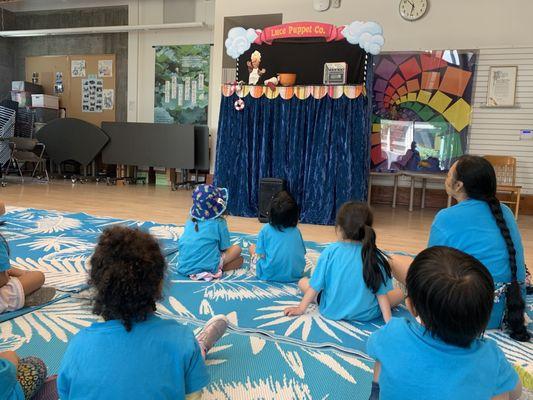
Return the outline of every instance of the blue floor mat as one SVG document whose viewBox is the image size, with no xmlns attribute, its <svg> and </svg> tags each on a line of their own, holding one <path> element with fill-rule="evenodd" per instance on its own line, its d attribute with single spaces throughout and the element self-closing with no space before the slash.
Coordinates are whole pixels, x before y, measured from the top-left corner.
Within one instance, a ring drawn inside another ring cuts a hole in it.
<svg viewBox="0 0 533 400">
<path fill-rule="evenodd" d="M 91 216 L 83 213 L 72 213 L 27 209 L 19 209 L 10 212 L 5 216 L 6 224 L 1 230 L 9 240 L 13 265 L 25 269 L 38 269 L 46 274 L 48 284 L 73 293 L 86 287 L 87 271 L 89 260 L 99 235 L 106 227 L 119 224 L 137 227 L 153 234 L 160 242 L 169 264 L 164 299 L 158 307 L 160 315 L 184 318 L 192 322 L 202 322 L 219 313 L 226 314 L 237 332 L 269 335 L 280 343 L 303 346 L 307 349 L 335 348 L 344 352 L 366 358 L 365 349 L 367 337 L 384 323 L 378 320 L 367 323 L 354 323 L 331 321 L 321 316 L 312 304 L 306 314 L 299 317 L 285 317 L 282 312 L 285 307 L 298 304 L 301 296 L 295 284 L 268 283 L 257 280 L 254 273 L 250 268 L 248 247 L 257 240 L 255 235 L 232 233 L 231 242 L 242 246 L 245 263 L 243 268 L 226 275 L 221 279 L 210 283 L 192 281 L 176 273 L 177 241 L 184 228 L 179 226 L 159 224 L 152 222 Z M 521 365 L 531 367 L 533 358 L 533 345 L 520 343 L 511 340 L 503 333 L 491 330 L 486 336 L 497 341 L 510 359 Z M 307 252 L 305 274 L 310 274 L 326 244 L 306 242 Z M 533 319 L 533 301 L 531 295 L 528 299 L 528 315 Z M 406 310 L 401 307 L 394 311 L 394 316 L 407 316 Z"/>
<path fill-rule="evenodd" d="M 372 363 L 353 356 L 333 351 L 323 351 L 270 340 L 259 336 L 244 335 L 229 331 L 210 352 L 206 361 L 211 379 L 210 385 L 204 390 L 203 399 L 271 399 L 275 398 L 292 399 L 315 399 L 334 398 L 367 399 L 372 379 Z M 15 350 L 22 357 L 33 355 L 42 358 L 47 365 L 50 374 L 57 373 L 69 339 L 82 328 L 97 320 L 90 312 L 89 302 L 73 299 L 68 299 L 56 303 L 43 309 L 0 324 L 0 351 Z M 202 326 L 190 323 L 190 327 L 197 332 Z"/>
<path fill-rule="evenodd" d="M 65 293 L 58 292 L 55 296 L 51 301 L 38 306 L 31 307 L 27 307 L 11 312 L 7 312 L 0 314 L 0 323 L 23 315 L 41 309 L 54 303 L 60 300 L 70 297 L 70 295 Z"/>
<path fill-rule="evenodd" d="M 285 307 L 298 305 L 301 297 L 295 284 L 267 283 L 253 279 L 244 279 L 240 275 L 237 279 L 226 278 L 210 282 L 194 282 L 186 279 L 180 280 L 171 280 L 165 287 L 164 299 L 158 307 L 159 312 L 170 315 L 176 315 L 194 320 L 206 321 L 216 314 L 228 315 L 234 329 L 243 332 L 256 332 L 298 344 L 316 347 L 333 347 L 365 357 L 366 338 L 384 323 L 382 319 L 363 323 L 330 320 L 321 316 L 315 304 L 311 304 L 304 315 L 297 317 L 286 317 L 283 312 Z M 407 316 L 408 312 L 401 307 L 394 311 L 393 316 Z"/>
<path fill-rule="evenodd" d="M 164 254 L 169 254 L 169 261 L 173 260 L 173 254 L 177 247 L 177 239 L 182 228 L 157 224 L 150 222 L 131 220 L 122 220 L 114 218 L 96 217 L 83 213 L 74 213 L 29 209 L 16 209 L 7 213 L 3 219 L 5 223 L 0 231 L 9 243 L 11 263 L 13 267 L 25 270 L 37 269 L 46 274 L 46 284 L 64 292 L 76 293 L 87 288 L 87 276 L 88 264 L 99 236 L 105 228 L 116 224 L 120 224 L 139 228 L 152 233 L 160 239 Z"/>
</svg>

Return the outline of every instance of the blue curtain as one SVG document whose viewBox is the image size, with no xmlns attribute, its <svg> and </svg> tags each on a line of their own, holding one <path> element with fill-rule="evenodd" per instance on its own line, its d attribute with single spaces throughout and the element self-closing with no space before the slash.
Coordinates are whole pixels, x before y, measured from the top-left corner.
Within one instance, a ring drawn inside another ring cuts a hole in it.
<svg viewBox="0 0 533 400">
<path fill-rule="evenodd" d="M 287 182 L 289 190 L 301 208 L 301 222 L 319 224 L 333 224 L 338 206 L 351 199 L 366 200 L 370 158 L 368 98 L 362 94 L 354 100 L 343 96 L 337 100 L 326 96 L 318 100 L 311 96 L 303 101 L 294 96 L 291 100 L 283 100 L 280 95 L 276 99 L 244 97 L 245 107 L 242 111 L 235 110 L 234 103 L 237 99 L 236 95 L 231 97 L 222 97 L 219 121 L 215 173 L 215 184 L 229 189 L 229 201 L 228 210 L 230 214 L 249 217 L 257 216 L 259 180 L 264 177 L 284 178 Z"/>
</svg>

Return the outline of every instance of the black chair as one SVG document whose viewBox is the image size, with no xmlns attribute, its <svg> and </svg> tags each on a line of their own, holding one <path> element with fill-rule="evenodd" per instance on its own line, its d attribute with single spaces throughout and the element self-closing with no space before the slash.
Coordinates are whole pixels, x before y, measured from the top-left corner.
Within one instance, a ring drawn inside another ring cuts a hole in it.
<svg viewBox="0 0 533 400">
<path fill-rule="evenodd" d="M 44 157 L 46 146 L 36 139 L 17 137 L 12 137 L 9 142 L 11 151 L 10 164 L 16 167 L 18 170 L 23 183 L 24 181 L 24 176 L 21 167 L 21 163 L 31 163 L 35 164 L 31 175 L 32 179 L 35 175 L 39 167 L 41 167 L 41 171 L 43 171 L 47 182 L 49 178 L 46 166 L 46 160 Z"/>
</svg>

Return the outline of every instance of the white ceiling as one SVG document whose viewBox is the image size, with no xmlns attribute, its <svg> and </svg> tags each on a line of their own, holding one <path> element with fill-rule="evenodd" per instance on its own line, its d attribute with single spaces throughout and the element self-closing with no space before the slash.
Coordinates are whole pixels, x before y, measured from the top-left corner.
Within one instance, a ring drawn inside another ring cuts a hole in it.
<svg viewBox="0 0 533 400">
<path fill-rule="evenodd" d="M 77 8 L 99 7 L 108 6 L 127 5 L 131 2 L 128 0 L 19 0 L 5 4 L 0 3 L 0 6 L 8 10 L 16 12 L 21 11 L 32 11 L 51 10 Z"/>
</svg>

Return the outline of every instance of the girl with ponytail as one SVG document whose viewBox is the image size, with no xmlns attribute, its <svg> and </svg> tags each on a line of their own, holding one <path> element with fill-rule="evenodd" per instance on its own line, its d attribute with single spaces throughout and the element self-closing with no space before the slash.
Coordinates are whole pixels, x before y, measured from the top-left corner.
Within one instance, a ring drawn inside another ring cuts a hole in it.
<svg viewBox="0 0 533 400">
<path fill-rule="evenodd" d="M 368 321 L 382 316 L 386 323 L 391 319 L 391 308 L 399 304 L 404 299 L 401 289 L 393 289 L 390 266 L 387 257 L 376 245 L 376 234 L 372 227 L 373 216 L 368 206 L 364 203 L 350 201 L 342 205 L 337 214 L 336 227 L 340 240 L 330 245 L 322 252 L 311 278 L 302 278 L 299 282 L 299 288 L 305 294 L 298 307 L 289 307 L 285 309 L 285 315 L 292 316 L 303 314 L 311 302 L 318 303 L 320 313 L 327 318 L 334 320 L 345 320 Z"/>
<path fill-rule="evenodd" d="M 490 163 L 482 157 L 468 155 L 462 157 L 451 167 L 446 182 L 447 193 L 457 200 L 458 204 L 450 208 L 442 210 L 438 213 L 432 225 L 428 247 L 439 245 L 453 247 L 475 257 L 484 264 L 491 274 L 496 288 L 494 304 L 488 328 L 504 327 L 513 339 L 521 341 L 528 341 L 530 336 L 525 325 L 524 315 L 525 305 L 525 268 L 523 247 L 518 227 L 511 210 L 496 199 L 496 177 L 494 169 Z"/>
</svg>

